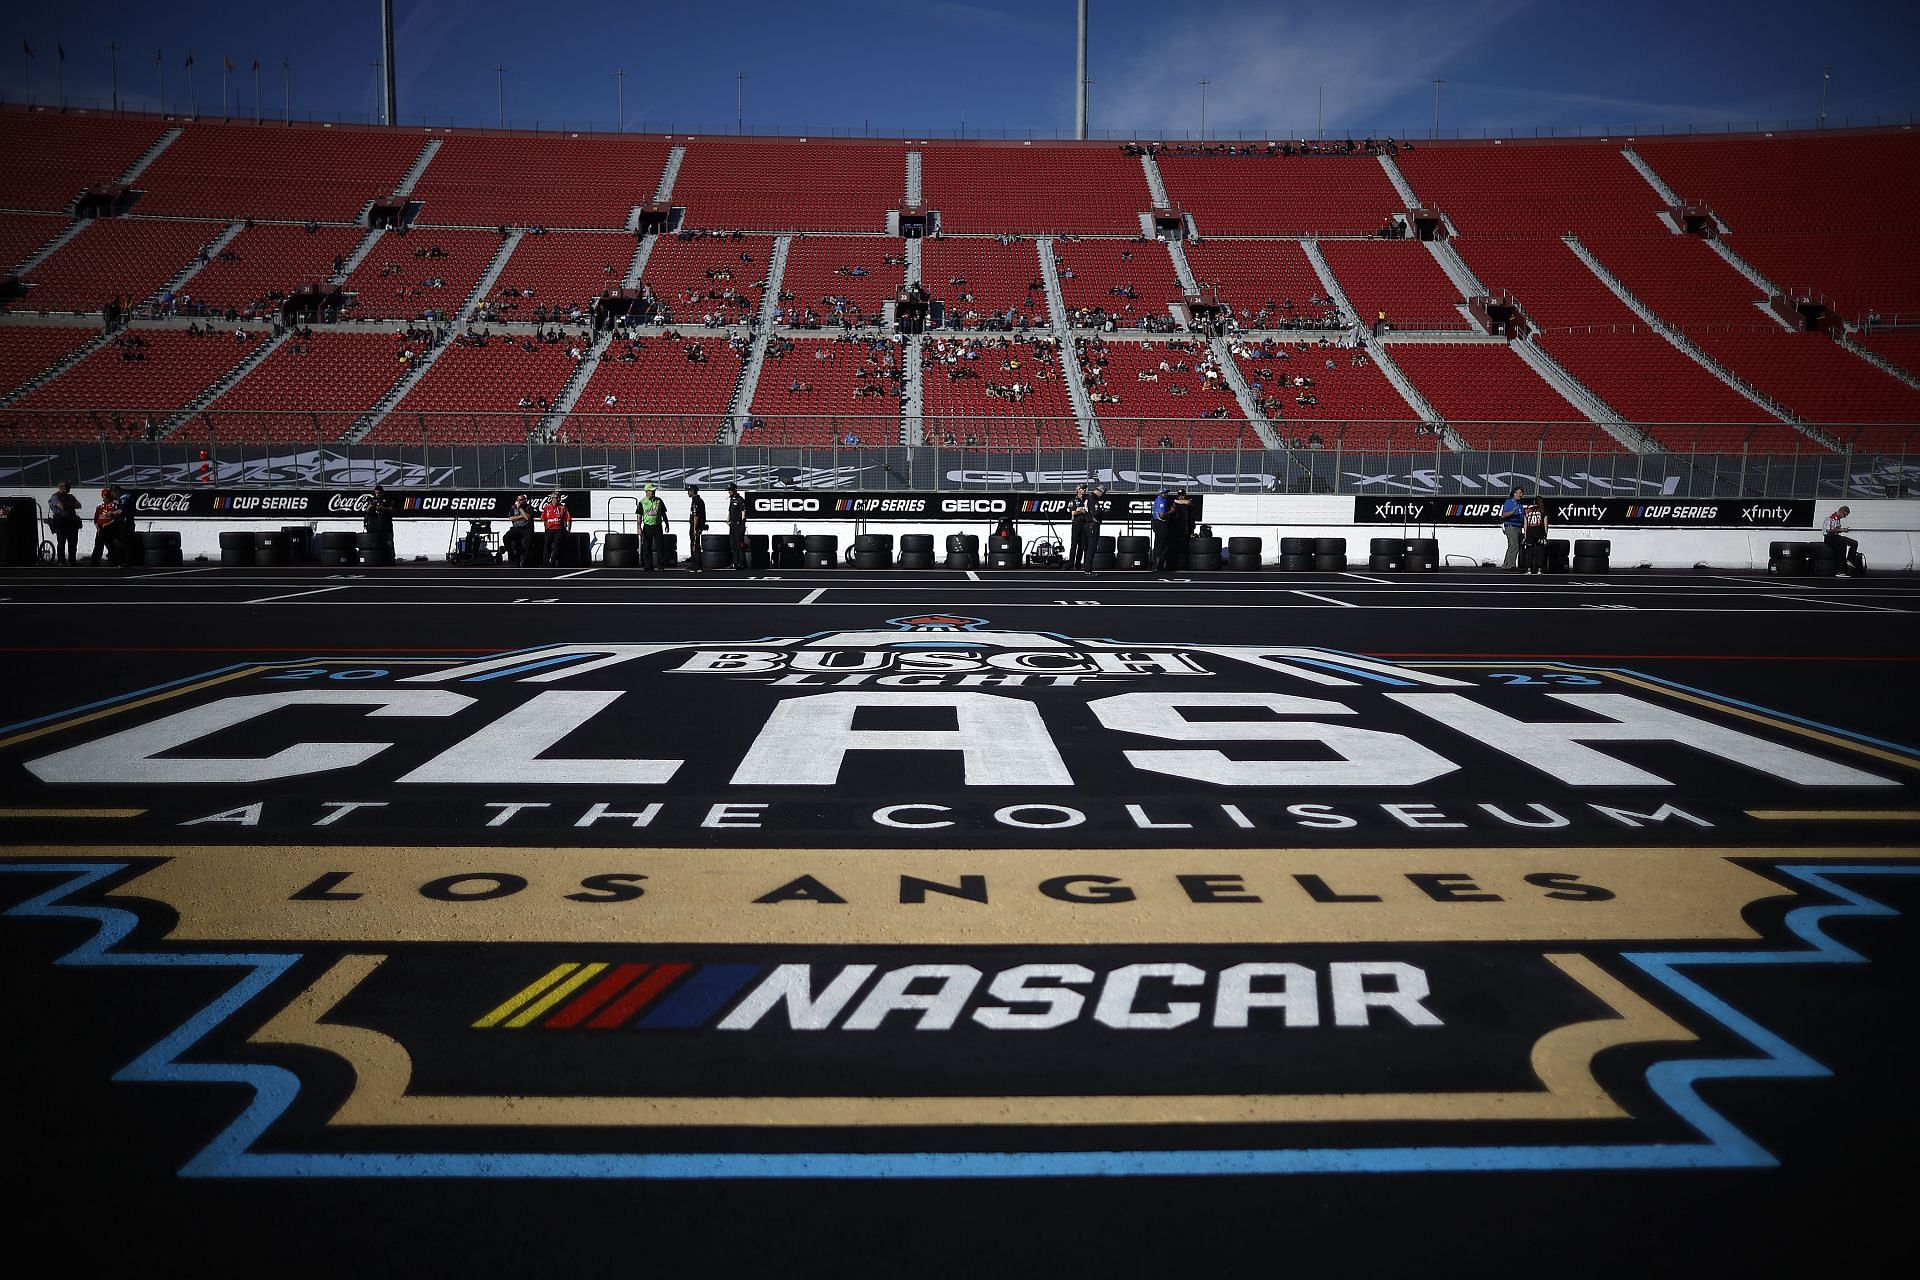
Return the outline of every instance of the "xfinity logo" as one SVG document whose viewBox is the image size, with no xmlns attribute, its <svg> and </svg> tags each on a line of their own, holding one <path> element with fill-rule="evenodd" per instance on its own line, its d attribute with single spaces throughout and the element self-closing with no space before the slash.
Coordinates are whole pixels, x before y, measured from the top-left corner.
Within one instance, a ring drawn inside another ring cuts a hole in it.
<svg viewBox="0 0 1920 1280">
<path fill-rule="evenodd" d="M 1374 504 L 1377 515 L 1410 518 L 1418 518 L 1423 512 L 1423 504 L 1416 502 L 1382 502 Z"/>
<path fill-rule="evenodd" d="M 1773 506 L 1767 507 L 1749 506 L 1742 509 L 1741 516 L 1744 521 L 1751 522 L 1765 521 L 1777 524 L 1784 523 L 1791 517 L 1791 509 L 1783 506 Z"/>
<path fill-rule="evenodd" d="M 1571 505 L 1563 506 L 1560 511 L 1560 517 L 1564 520 L 1584 519 L 1598 521 L 1605 517 L 1605 508 L 1595 503 L 1594 505 L 1576 506 Z"/>
<path fill-rule="evenodd" d="M 924 963 L 879 970 L 873 963 L 823 967 L 802 963 L 779 965 L 717 1024 L 719 1030 L 870 1031 L 893 1026 L 920 1031 L 951 1031 L 964 1022 L 991 1031 L 1049 1031 L 1088 1021 L 1116 1031 L 1165 1031 L 1199 1023 L 1217 1029 L 1400 1026 L 1430 1029 L 1444 1024 L 1426 1005 L 1430 987 L 1424 969 L 1398 961 L 1349 961 L 1314 967 L 1288 962 L 1246 962 L 1213 970 L 1188 962 L 1131 963 L 1102 971 L 1080 963 L 1029 963 L 989 973 L 971 964 Z"/>
</svg>

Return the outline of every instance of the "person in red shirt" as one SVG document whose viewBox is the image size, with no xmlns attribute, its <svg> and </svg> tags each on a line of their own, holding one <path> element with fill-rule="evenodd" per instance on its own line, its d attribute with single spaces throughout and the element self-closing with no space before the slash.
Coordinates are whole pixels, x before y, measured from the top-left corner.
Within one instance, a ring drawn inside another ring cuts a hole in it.
<svg viewBox="0 0 1920 1280">
<path fill-rule="evenodd" d="M 560 493 L 555 492 L 549 495 L 542 509 L 541 517 L 544 534 L 544 563 L 553 568 L 561 563 L 561 550 L 571 527 L 571 516 Z"/>
<path fill-rule="evenodd" d="M 96 532 L 96 541 L 90 557 L 90 564 L 98 566 L 104 553 L 111 565 L 117 557 L 120 545 L 114 526 L 117 515 L 114 487 L 109 486 L 101 490 L 102 501 L 96 506 L 93 521 Z"/>
</svg>

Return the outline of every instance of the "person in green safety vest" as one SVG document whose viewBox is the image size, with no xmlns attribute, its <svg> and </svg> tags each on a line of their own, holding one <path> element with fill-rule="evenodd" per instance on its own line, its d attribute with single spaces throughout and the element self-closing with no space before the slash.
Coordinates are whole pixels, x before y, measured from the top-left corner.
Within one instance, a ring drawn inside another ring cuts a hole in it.
<svg viewBox="0 0 1920 1280">
<path fill-rule="evenodd" d="M 658 496 L 654 485 L 650 483 L 645 486 L 639 506 L 640 534 L 640 566 L 643 572 L 666 569 L 664 536 L 666 527 L 666 510 L 664 502 Z"/>
</svg>

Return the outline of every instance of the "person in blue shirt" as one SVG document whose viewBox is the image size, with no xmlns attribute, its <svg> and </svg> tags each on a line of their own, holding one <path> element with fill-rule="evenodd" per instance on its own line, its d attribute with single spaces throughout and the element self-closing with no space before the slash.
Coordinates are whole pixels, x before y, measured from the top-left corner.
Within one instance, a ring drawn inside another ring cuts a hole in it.
<svg viewBox="0 0 1920 1280">
<path fill-rule="evenodd" d="M 1168 522 L 1173 506 L 1173 498 L 1169 489 L 1163 486 L 1151 505 L 1152 567 L 1155 572 L 1167 572 L 1171 541 L 1168 535 Z"/>
<path fill-rule="evenodd" d="M 1526 508 L 1522 500 L 1522 487 L 1515 485 L 1500 510 L 1501 526 L 1506 542 L 1506 552 L 1501 566 L 1502 570 L 1511 572 L 1519 570 L 1524 518 Z"/>
</svg>

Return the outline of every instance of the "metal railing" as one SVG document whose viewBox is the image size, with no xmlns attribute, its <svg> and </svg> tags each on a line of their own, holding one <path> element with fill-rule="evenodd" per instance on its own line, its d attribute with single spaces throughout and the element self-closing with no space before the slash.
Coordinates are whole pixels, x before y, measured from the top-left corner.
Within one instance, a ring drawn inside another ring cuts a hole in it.
<svg viewBox="0 0 1920 1280">
<path fill-rule="evenodd" d="M 1273 423 L 1284 447 L 1264 448 L 1250 425 L 1236 418 L 1199 420 L 1104 415 L 1105 448 L 1085 449 L 1073 419 L 925 415 L 920 446 L 903 445 L 898 414 L 728 418 L 721 414 L 669 415 L 574 413 L 548 437 L 537 414 L 393 414 L 367 440 L 346 441 L 355 412 L 200 412 L 166 435 L 167 411 L 73 412 L 0 409 L 0 485 L 29 490 L 59 482 L 255 486 L 385 484 L 473 488 L 511 488 L 555 484 L 606 489 L 658 482 L 739 480 L 752 486 L 938 490 L 1065 489 L 1095 477 L 1124 492 L 1178 483 L 1213 492 L 1306 493 L 1483 493 L 1518 483 L 1557 494 L 1700 497 L 1920 496 L 1920 424 L 1832 426 L 1837 451 L 1802 436 L 1790 451 L 1756 449 L 1754 424 L 1634 423 L 1666 448 L 1645 454 L 1626 451 L 1603 428 L 1588 422 L 1459 422 L 1447 424 L 1467 441 L 1501 446 L 1454 451 L 1429 423 L 1290 418 Z"/>
</svg>

